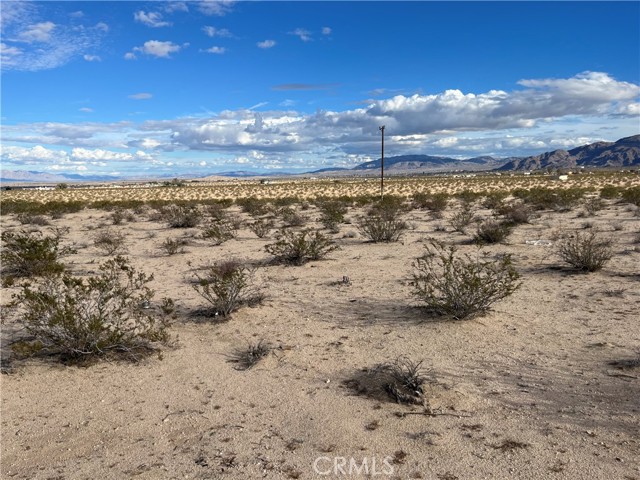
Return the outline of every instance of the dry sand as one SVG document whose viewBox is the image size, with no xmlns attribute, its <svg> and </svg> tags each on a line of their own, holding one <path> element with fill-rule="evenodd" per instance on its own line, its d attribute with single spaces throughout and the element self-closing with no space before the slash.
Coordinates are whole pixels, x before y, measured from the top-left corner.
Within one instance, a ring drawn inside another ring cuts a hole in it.
<svg viewBox="0 0 640 480">
<path fill-rule="evenodd" d="M 237 238 L 216 247 L 197 237 L 199 229 L 179 230 L 147 219 L 111 226 L 108 211 L 87 210 L 52 221 L 55 226 L 70 226 L 69 240 L 80 246 L 78 254 L 67 257 L 75 273 L 92 273 L 105 258 L 91 242 L 96 232 L 107 227 L 125 233 L 129 258 L 138 269 L 155 275 L 156 300 L 168 295 L 177 301 L 179 315 L 171 330 L 178 344 L 137 364 L 105 362 L 86 368 L 68 367 L 40 359 L 14 362 L 1 378 L 1 477 L 9 479 L 358 478 L 394 478 L 457 479 L 640 479 L 640 369 L 619 369 L 608 362 L 639 358 L 640 254 L 636 244 L 640 221 L 634 207 L 610 203 L 594 217 L 579 218 L 579 209 L 563 213 L 544 211 L 531 224 L 517 227 L 506 243 L 484 248 L 489 254 L 510 253 L 524 283 L 514 295 L 497 303 L 488 315 L 471 321 L 444 321 L 426 317 L 411 294 L 412 260 L 423 253 L 425 239 L 432 237 L 458 245 L 462 252 L 475 252 L 468 235 L 437 230 L 458 207 L 451 205 L 441 221 L 418 209 L 406 214 L 413 227 L 398 244 L 367 244 L 353 224 L 343 225 L 334 237 L 341 248 L 323 260 L 296 267 L 273 265 L 257 269 L 256 279 L 267 297 L 262 305 L 237 311 L 227 323 L 195 319 L 191 313 L 205 304 L 189 284 L 193 267 L 234 256 L 259 262 L 269 258 L 263 247 L 273 239 L 260 239 L 244 227 Z M 432 380 L 427 384 L 425 407 L 398 405 L 382 395 L 373 398 L 360 395 L 350 386 L 369 368 L 403 355 L 423 363 Z M 527 245 L 525 240 L 556 240 L 559 232 L 580 230 L 586 221 L 613 238 L 615 255 L 601 272 L 582 275 L 562 267 L 553 247 Z M 228 359 L 235 349 L 263 338 L 277 348 L 252 370 L 240 371 Z M 184 254 L 164 256 L 159 247 L 163 240 L 184 235 L 192 239 Z M 3 315 L 3 357 L 8 357 L 7 343 L 14 338 L 16 318 Z M 3 229 L 21 228 L 13 217 L 3 217 Z M 317 210 L 302 211 L 316 227 Z M 2 288 L 2 303 L 8 302 L 12 288 Z M 490 217 L 490 211 L 476 205 L 477 216 Z M 353 221 L 363 210 L 351 209 L 348 216 Z M 344 473 L 333 467 L 345 460 Z M 343 276 L 351 277 L 349 285 L 339 283 Z"/>
</svg>

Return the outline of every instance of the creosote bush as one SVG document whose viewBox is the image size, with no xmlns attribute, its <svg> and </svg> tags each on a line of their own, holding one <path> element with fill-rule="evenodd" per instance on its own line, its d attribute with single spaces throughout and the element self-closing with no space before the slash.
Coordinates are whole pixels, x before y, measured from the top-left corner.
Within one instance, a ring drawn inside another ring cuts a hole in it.
<svg viewBox="0 0 640 480">
<path fill-rule="evenodd" d="M 230 220 L 224 218 L 220 220 L 212 222 L 202 229 L 202 238 L 213 242 L 214 245 L 220 245 L 229 240 L 236 238 L 238 229 L 236 227 Z"/>
<path fill-rule="evenodd" d="M 511 228 L 510 224 L 503 222 L 498 222 L 494 220 L 487 220 L 478 226 L 476 233 L 473 239 L 476 243 L 483 244 L 489 244 L 498 243 L 506 239 L 511 234 Z"/>
<path fill-rule="evenodd" d="M 108 229 L 96 233 L 93 238 L 94 246 L 103 252 L 103 254 L 107 256 L 126 253 L 125 236 L 123 233 L 106 228 Z"/>
<path fill-rule="evenodd" d="M 193 228 L 200 224 L 202 218 L 202 214 L 196 206 L 192 205 L 177 205 L 168 205 L 162 209 L 162 215 L 166 220 L 170 228 Z"/>
<path fill-rule="evenodd" d="M 474 218 L 473 212 L 471 210 L 466 204 L 460 210 L 453 214 L 449 222 L 453 229 L 458 232 L 464 234 L 466 233 L 466 228 L 473 222 Z"/>
<path fill-rule="evenodd" d="M 387 215 L 378 213 L 373 213 L 359 219 L 356 224 L 358 231 L 364 236 L 374 243 L 384 242 L 388 243 L 398 241 L 408 227 L 406 222 L 391 215 Z"/>
<path fill-rule="evenodd" d="M 160 245 L 160 249 L 169 256 L 177 254 L 185 253 L 184 247 L 188 244 L 188 240 L 184 238 L 176 238 L 174 239 L 170 238 L 166 238 Z"/>
<path fill-rule="evenodd" d="M 219 316 L 225 318 L 242 306 L 254 302 L 258 297 L 257 293 L 252 289 L 252 281 L 255 271 L 238 260 L 232 259 L 217 263 L 205 269 L 204 274 L 196 273 L 193 288 L 211 305 L 210 316 L 215 317 Z"/>
<path fill-rule="evenodd" d="M 52 236 L 44 236 L 41 232 L 29 233 L 24 231 L 16 232 L 3 231 L 1 235 L 2 243 L 1 259 L 2 267 L 2 274 L 14 277 L 26 277 L 50 275 L 60 273 L 64 270 L 64 266 L 60 261 L 63 256 L 76 253 L 75 249 L 71 247 L 63 247 L 61 243 L 64 231 L 57 228 Z"/>
<path fill-rule="evenodd" d="M 557 252 L 561 259 L 575 268 L 587 272 L 593 272 L 602 269 L 607 262 L 612 258 L 613 254 L 611 246 L 611 240 L 600 238 L 597 232 L 593 231 L 586 233 L 576 233 L 560 242 Z"/>
<path fill-rule="evenodd" d="M 248 228 L 259 238 L 263 238 L 268 237 L 269 233 L 275 226 L 273 221 L 259 218 L 253 222 L 248 225 Z"/>
<path fill-rule="evenodd" d="M 313 260 L 319 260 L 338 248 L 334 241 L 320 232 L 306 229 L 296 233 L 288 229 L 282 229 L 276 235 L 276 242 L 265 246 L 265 250 L 270 254 L 274 256 L 276 261 L 292 265 L 298 266 Z"/>
<path fill-rule="evenodd" d="M 424 255 L 414 260 L 414 294 L 426 307 L 429 311 L 437 315 L 449 316 L 455 319 L 463 319 L 486 313 L 492 304 L 514 293 L 520 285 L 519 275 L 513 266 L 509 255 L 504 255 L 495 260 L 483 260 L 466 255 L 458 255 L 454 246 L 447 246 L 435 240 L 431 240 Z"/>
<path fill-rule="evenodd" d="M 324 227 L 334 233 L 337 233 L 338 229 L 338 225 L 345 222 L 345 216 L 348 210 L 348 209 L 345 203 L 341 201 L 332 201 L 329 200 L 318 203 L 318 207 L 321 213 L 320 221 Z"/>
<path fill-rule="evenodd" d="M 153 277 L 136 271 L 124 257 L 115 257 L 100 266 L 99 274 L 85 279 L 74 277 L 66 273 L 45 277 L 36 287 L 24 286 L 20 292 L 14 296 L 13 306 L 20 309 L 20 320 L 33 340 L 17 343 L 16 350 L 20 353 L 58 355 L 64 360 L 74 361 L 102 356 L 111 353 L 117 353 L 130 360 L 137 360 L 141 354 L 150 353 L 169 340 L 167 329 L 174 302 L 166 298 L 158 314 L 150 307 L 153 293 L 146 285 Z"/>
</svg>

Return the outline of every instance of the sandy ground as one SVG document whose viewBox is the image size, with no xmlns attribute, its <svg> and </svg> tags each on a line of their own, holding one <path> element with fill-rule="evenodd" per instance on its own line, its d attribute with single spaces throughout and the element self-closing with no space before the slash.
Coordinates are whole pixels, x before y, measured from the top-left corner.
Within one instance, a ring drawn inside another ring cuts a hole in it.
<svg viewBox="0 0 640 480">
<path fill-rule="evenodd" d="M 506 243 L 485 247 L 488 254 L 510 253 L 524 283 L 514 295 L 497 303 L 488 315 L 471 321 L 445 321 L 426 317 L 411 294 L 412 261 L 424 252 L 425 239 L 432 237 L 458 245 L 461 251 L 474 252 L 468 235 L 454 233 L 446 221 L 459 207 L 449 206 L 444 219 L 433 219 L 427 211 L 413 210 L 405 215 L 412 227 L 398 244 L 368 244 L 353 224 L 342 225 L 334 238 L 341 247 L 325 259 L 298 267 L 271 265 L 258 268 L 255 279 L 267 297 L 261 306 L 243 308 L 222 324 L 193 317 L 192 312 L 206 305 L 191 287 L 192 268 L 233 256 L 257 262 L 270 259 L 263 247 L 274 239 L 259 239 L 245 227 L 236 238 L 216 247 L 198 237 L 199 229 L 173 229 L 144 217 L 113 227 L 107 211 L 87 210 L 52 221 L 53 225 L 71 227 L 67 239 L 81 248 L 67 260 L 78 274 L 93 273 L 105 258 L 91 240 L 98 231 L 108 228 L 125 233 L 129 259 L 141 270 L 155 275 L 156 300 L 168 295 L 177 301 L 179 315 L 171 330 L 178 344 L 137 364 L 104 361 L 88 368 L 68 367 L 40 359 L 12 362 L 1 378 L 1 477 L 20 479 L 124 479 L 385 478 L 466 479 L 640 479 L 640 369 L 619 369 L 608 362 L 639 358 L 640 256 L 637 242 L 640 220 L 633 206 L 610 203 L 594 217 L 580 218 L 578 208 L 566 213 L 544 211 L 530 224 L 517 227 Z M 362 396 L 352 386 L 363 379 L 363 370 L 402 356 L 421 361 L 429 375 L 424 406 L 398 405 L 383 395 Z M 547 239 L 555 243 L 560 232 L 582 230 L 586 221 L 613 238 L 615 255 L 600 273 L 580 274 L 563 267 L 552 246 L 527 245 L 526 240 Z M 275 346 L 271 354 L 252 369 L 240 372 L 228 359 L 235 350 L 261 338 Z M 186 253 L 169 256 L 158 248 L 164 238 L 189 237 Z M 3 314 L 3 358 L 8 356 L 7 343 L 15 338 L 16 318 Z M 2 217 L 3 229 L 22 228 L 14 217 Z M 308 225 L 318 227 L 316 209 L 301 212 L 309 217 Z M 478 204 L 474 208 L 478 216 L 489 217 L 491 213 Z M 3 287 L 2 302 L 8 302 L 12 289 Z M 353 208 L 347 216 L 353 220 L 364 211 Z M 229 212 L 248 218 L 233 206 Z M 351 284 L 339 283 L 347 275 Z"/>
</svg>

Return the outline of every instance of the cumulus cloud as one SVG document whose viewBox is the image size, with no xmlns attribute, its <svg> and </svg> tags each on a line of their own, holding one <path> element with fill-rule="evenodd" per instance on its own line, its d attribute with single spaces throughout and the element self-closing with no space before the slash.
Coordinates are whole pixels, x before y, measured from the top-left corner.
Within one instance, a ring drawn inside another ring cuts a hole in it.
<svg viewBox="0 0 640 480">
<path fill-rule="evenodd" d="M 142 9 L 134 13 L 134 19 L 138 22 L 153 28 L 163 27 L 172 25 L 171 22 L 164 21 L 161 13 L 157 12 L 144 12 Z"/>
<path fill-rule="evenodd" d="M 227 50 L 223 47 L 217 46 L 213 46 L 209 48 L 204 50 L 205 52 L 215 54 L 224 54 L 226 51 Z"/>
<path fill-rule="evenodd" d="M 204 26 L 202 29 L 205 34 L 210 37 L 230 37 L 232 36 L 231 32 L 227 29 L 217 29 L 216 27 L 210 26 Z"/>
<path fill-rule="evenodd" d="M 268 49 L 273 47 L 277 44 L 276 43 L 274 40 L 270 40 L 268 39 L 257 43 L 257 46 L 262 49 Z"/>
<path fill-rule="evenodd" d="M 236 3 L 235 0 L 202 0 L 197 2 L 196 3 L 197 7 L 200 12 L 206 15 L 217 16 L 224 16 L 232 10 L 234 4 Z"/>
<path fill-rule="evenodd" d="M 188 46 L 188 44 L 178 45 L 170 41 L 163 41 L 151 40 L 146 42 L 140 47 L 134 47 L 132 52 L 127 53 L 125 56 L 126 59 L 135 59 L 136 57 L 134 51 L 159 58 L 170 58 L 170 54 L 180 51 L 183 47 Z"/>
<path fill-rule="evenodd" d="M 40 145 L 33 146 L 35 147 L 28 148 L 17 146 L 3 146 L 2 150 L 0 154 L 4 160 L 16 164 L 46 163 L 83 162 L 105 162 L 152 161 L 154 156 L 141 150 L 136 151 L 132 153 L 124 152 L 117 152 L 108 150 L 100 149 L 72 148 L 70 152 L 63 150 L 57 150 L 46 148 Z"/>
<path fill-rule="evenodd" d="M 302 28 L 296 28 L 296 29 L 289 33 L 292 35 L 299 37 L 303 42 L 307 42 L 312 40 L 311 34 L 312 33 L 307 30 Z"/>
<path fill-rule="evenodd" d="M 93 151 L 93 158 L 130 158 L 99 154 L 98 150 L 136 149 L 145 152 L 211 152 L 261 168 L 310 165 L 347 164 L 379 150 L 379 125 L 387 125 L 389 154 L 416 153 L 465 157 L 484 155 L 504 156 L 534 154 L 559 148 L 568 148 L 603 139 L 602 126 L 616 127 L 605 135 L 618 135 L 610 140 L 637 133 L 639 85 L 614 80 L 610 75 L 587 72 L 568 79 L 522 80 L 514 91 L 498 90 L 470 94 L 452 90 L 425 95 L 397 96 L 371 101 L 359 108 L 339 111 L 319 110 L 313 113 L 302 113 L 287 108 L 256 111 L 257 106 L 265 107 L 264 102 L 249 108 L 209 113 L 207 117 L 185 117 L 132 124 L 70 124 L 48 123 L 3 128 L 3 141 L 71 146 Z M 308 84 L 288 84 L 282 90 L 319 88 Z M 284 101 L 280 107 L 291 107 L 293 102 Z"/>
</svg>

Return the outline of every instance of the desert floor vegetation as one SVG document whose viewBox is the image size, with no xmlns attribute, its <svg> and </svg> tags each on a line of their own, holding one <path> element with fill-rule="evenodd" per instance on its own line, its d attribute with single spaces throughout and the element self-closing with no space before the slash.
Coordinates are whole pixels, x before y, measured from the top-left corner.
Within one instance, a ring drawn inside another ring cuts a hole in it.
<svg viewBox="0 0 640 480">
<path fill-rule="evenodd" d="M 633 190 L 640 184 L 637 174 L 576 174 L 563 184 L 542 176 L 389 179 L 386 203 L 378 202 L 376 180 L 303 180 L 262 185 L 257 181 L 183 184 L 165 187 L 2 192 L 2 228 L 2 478 L 232 478 L 323 478 L 312 469 L 318 457 L 387 460 L 396 478 L 640 478 L 640 377 L 638 312 L 640 308 L 640 217 Z M 388 213 L 408 225 L 397 242 L 373 242 L 357 226 L 363 217 Z M 489 222 L 508 225 L 510 234 L 494 243 L 473 241 L 479 227 Z M 126 246 L 126 257 L 106 257 L 95 242 L 100 234 L 110 239 L 116 231 Z M 69 359 L 82 357 L 96 345 L 95 363 L 69 366 Z M 586 274 L 580 270 L 595 257 L 598 268 Z M 25 222 L 25 215 L 45 217 L 46 222 Z M 455 302 L 461 298 L 472 299 L 471 307 Z"/>
</svg>

